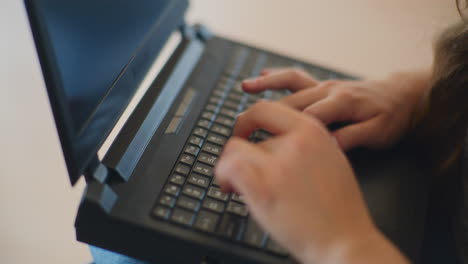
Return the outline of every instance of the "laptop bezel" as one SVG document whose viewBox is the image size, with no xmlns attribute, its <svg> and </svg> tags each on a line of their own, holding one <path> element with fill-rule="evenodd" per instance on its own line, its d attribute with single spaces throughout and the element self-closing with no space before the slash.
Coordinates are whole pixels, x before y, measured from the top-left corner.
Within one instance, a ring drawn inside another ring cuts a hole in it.
<svg viewBox="0 0 468 264">
<path fill-rule="evenodd" d="M 71 183 L 73 186 L 86 171 L 91 162 L 96 160 L 98 151 L 130 101 L 133 95 L 170 35 L 184 24 L 184 16 L 189 4 L 187 0 L 168 1 L 168 8 L 154 24 L 140 47 L 124 69 L 119 73 L 114 82 L 87 122 L 85 127 L 79 131 L 74 130 L 71 114 L 66 101 L 65 94 L 50 40 L 49 33 L 38 9 L 39 1 L 35 0 L 24 0 L 29 19 L 49 98 L 66 163 Z"/>
</svg>

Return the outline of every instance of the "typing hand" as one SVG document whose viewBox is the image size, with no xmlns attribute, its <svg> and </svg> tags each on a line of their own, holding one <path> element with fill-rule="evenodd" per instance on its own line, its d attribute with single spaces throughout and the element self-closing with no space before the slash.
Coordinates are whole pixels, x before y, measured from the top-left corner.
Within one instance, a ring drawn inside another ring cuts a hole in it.
<svg viewBox="0 0 468 264">
<path fill-rule="evenodd" d="M 347 123 L 348 125 L 334 131 L 333 135 L 342 149 L 347 150 L 359 146 L 364 146 L 372 148 L 378 148 L 390 146 L 402 137 L 409 130 L 423 94 L 429 84 L 430 73 L 424 72 L 418 72 L 403 74 L 397 74 L 385 80 L 373 81 L 332 81 L 318 82 L 301 70 L 293 69 L 265 70 L 259 78 L 243 81 L 243 88 L 246 92 L 255 93 L 270 89 L 288 89 L 296 93 L 282 99 L 282 102 L 320 120 L 327 125 L 334 123 Z"/>
<path fill-rule="evenodd" d="M 404 263 L 404 258 L 380 235 L 371 220 L 349 162 L 329 132 L 317 119 L 309 117 L 283 104 L 263 101 L 254 105 L 239 117 L 231 139 L 227 143 L 216 168 L 216 176 L 225 191 L 235 191 L 243 195 L 251 213 L 263 228 L 300 260 L 305 263 L 361 263 L 374 253 L 365 253 L 374 250 L 385 259 L 368 263 Z M 275 136 L 257 144 L 249 143 L 246 138 L 257 128 L 262 128 L 272 132 Z M 348 261 L 352 259 L 357 262 Z"/>
</svg>

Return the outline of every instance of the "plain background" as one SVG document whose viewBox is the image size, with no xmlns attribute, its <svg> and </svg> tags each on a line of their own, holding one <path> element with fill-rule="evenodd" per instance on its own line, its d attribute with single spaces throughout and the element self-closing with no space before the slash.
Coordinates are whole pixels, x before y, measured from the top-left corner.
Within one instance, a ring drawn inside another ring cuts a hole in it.
<svg viewBox="0 0 468 264">
<path fill-rule="evenodd" d="M 86 245 L 76 242 L 73 225 L 76 210 L 85 184 L 82 180 L 73 189 L 69 182 L 59 143 L 22 1 L 18 0 L 1 0 L 0 7 L 0 208 L 0 263 L 88 263 L 91 259 Z M 378 78 L 397 70 L 427 67 L 431 62 L 431 47 L 434 37 L 447 25 L 458 19 L 454 2 L 450 0 L 295 0 L 291 1 L 269 0 L 194 0 L 188 16 L 190 21 L 203 22 L 217 33 L 232 38 L 309 61 L 316 62 L 365 77 Z"/>
</svg>

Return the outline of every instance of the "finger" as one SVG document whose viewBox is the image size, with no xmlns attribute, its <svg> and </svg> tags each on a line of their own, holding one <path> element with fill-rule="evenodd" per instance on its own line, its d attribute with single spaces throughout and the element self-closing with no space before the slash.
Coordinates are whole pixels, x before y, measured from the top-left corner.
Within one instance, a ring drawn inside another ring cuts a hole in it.
<svg viewBox="0 0 468 264">
<path fill-rule="evenodd" d="M 312 116 L 320 120 L 327 125 L 336 122 L 355 121 L 353 107 L 343 102 L 336 98 L 327 98 L 309 106 L 302 111 L 308 116 Z"/>
<path fill-rule="evenodd" d="M 344 151 L 346 151 L 356 147 L 361 146 L 368 145 L 372 140 L 376 133 L 378 126 L 375 118 L 370 120 L 365 122 L 349 125 L 335 131 L 331 134 L 335 137 L 338 144 Z"/>
<path fill-rule="evenodd" d="M 260 142 L 255 143 L 255 145 L 259 147 L 269 153 L 272 153 L 281 152 L 282 142 L 283 142 L 283 138 L 276 136 L 275 137 L 271 137 Z"/>
<path fill-rule="evenodd" d="M 267 75 L 276 73 L 280 71 L 288 70 L 292 70 L 296 68 L 288 67 L 273 67 L 271 68 L 266 68 L 262 70 L 261 71 L 260 75 Z"/>
<path fill-rule="evenodd" d="M 272 74 L 280 70 L 284 70 L 286 68 L 268 68 L 261 70 L 260 74 L 261 76 L 265 76 L 271 74 Z"/>
<path fill-rule="evenodd" d="M 313 87 L 311 88 L 304 89 L 283 98 L 279 101 L 288 105 L 301 111 L 308 106 L 317 102 L 327 97 L 328 93 L 326 89 L 314 89 Z"/>
<path fill-rule="evenodd" d="M 287 69 L 274 71 L 269 74 L 252 79 L 243 81 L 242 84 L 244 91 L 251 93 L 256 93 L 261 92 L 267 90 L 274 90 L 287 89 L 294 92 L 309 86 L 317 85 L 315 84 L 319 83 L 304 71 L 299 69 L 291 69 Z"/>
<path fill-rule="evenodd" d="M 285 105 L 277 102 L 260 101 L 251 107 L 244 113 L 238 116 L 235 128 L 234 127 L 233 135 L 247 139 L 254 130 L 262 128 L 274 134 L 280 135 L 292 130 L 303 122 L 304 118 L 300 113 Z"/>
<path fill-rule="evenodd" d="M 215 169 L 215 174 L 217 178 L 224 190 L 233 190 L 245 196 L 248 201 L 250 200 L 265 199 L 264 192 L 265 185 L 262 170 L 268 167 L 269 154 L 264 150 L 244 140 L 234 137 L 232 137 L 226 146 Z"/>
</svg>

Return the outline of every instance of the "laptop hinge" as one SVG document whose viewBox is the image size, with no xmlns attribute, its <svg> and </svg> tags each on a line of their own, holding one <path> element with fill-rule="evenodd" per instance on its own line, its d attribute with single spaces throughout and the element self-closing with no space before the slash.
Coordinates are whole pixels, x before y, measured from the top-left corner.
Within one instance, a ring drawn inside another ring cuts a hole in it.
<svg viewBox="0 0 468 264">
<path fill-rule="evenodd" d="M 192 39 L 192 40 L 196 38 L 204 42 L 208 41 L 209 40 L 213 37 L 213 33 L 205 26 L 201 24 L 196 24 L 193 26 L 184 23 L 180 28 L 180 31 L 183 36 L 188 39 Z"/>
<path fill-rule="evenodd" d="M 97 155 L 91 160 L 90 164 L 85 172 L 85 178 L 87 183 L 89 183 L 93 181 L 97 181 L 103 184 L 104 184 L 110 181 L 123 181 L 127 180 L 123 178 L 119 173 L 115 172 L 113 172 L 106 167 L 99 159 Z"/>
<path fill-rule="evenodd" d="M 180 27 L 180 31 L 184 38 L 192 40 L 197 37 L 195 36 L 197 35 L 195 30 L 194 27 L 191 26 L 185 23 Z"/>
<path fill-rule="evenodd" d="M 198 38 L 205 42 L 209 40 L 213 37 L 213 33 L 205 26 L 201 24 L 196 24 L 194 28 L 196 31 L 196 35 L 197 33 Z"/>
</svg>

